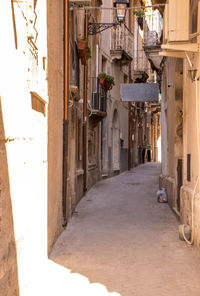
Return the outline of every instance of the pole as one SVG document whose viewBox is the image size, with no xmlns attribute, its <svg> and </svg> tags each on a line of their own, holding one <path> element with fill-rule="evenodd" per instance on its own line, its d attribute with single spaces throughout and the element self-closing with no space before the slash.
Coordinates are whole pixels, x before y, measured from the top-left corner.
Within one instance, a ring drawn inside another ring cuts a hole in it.
<svg viewBox="0 0 200 296">
<path fill-rule="evenodd" d="M 63 130 L 63 221 L 63 226 L 66 226 L 67 222 L 67 190 L 68 168 L 68 127 L 69 123 L 68 118 L 68 108 L 69 86 L 69 68 L 68 64 L 69 60 L 69 4 L 68 0 L 64 0 L 64 99 Z"/>
<path fill-rule="evenodd" d="M 88 68 L 87 59 L 86 62 L 84 66 L 84 88 L 83 107 L 83 168 L 84 172 L 83 179 L 83 191 L 86 192 L 87 190 L 87 91 L 88 73 Z M 88 38 L 88 10 L 85 10 L 85 35 L 86 41 Z"/>
</svg>

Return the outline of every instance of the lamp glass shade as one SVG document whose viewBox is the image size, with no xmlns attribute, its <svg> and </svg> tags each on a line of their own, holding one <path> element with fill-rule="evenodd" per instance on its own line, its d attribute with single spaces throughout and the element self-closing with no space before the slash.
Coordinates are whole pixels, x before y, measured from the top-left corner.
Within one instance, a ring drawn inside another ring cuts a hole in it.
<svg viewBox="0 0 200 296">
<path fill-rule="evenodd" d="M 190 77 L 190 79 L 193 81 L 195 81 L 197 73 L 197 69 L 193 67 L 192 67 L 188 70 Z"/>
<path fill-rule="evenodd" d="M 117 7 L 116 12 L 116 17 L 118 21 L 118 22 L 123 23 L 125 21 L 125 17 L 126 13 L 127 4 L 123 3 L 124 4 L 120 3 L 116 3 L 116 9 Z"/>
</svg>

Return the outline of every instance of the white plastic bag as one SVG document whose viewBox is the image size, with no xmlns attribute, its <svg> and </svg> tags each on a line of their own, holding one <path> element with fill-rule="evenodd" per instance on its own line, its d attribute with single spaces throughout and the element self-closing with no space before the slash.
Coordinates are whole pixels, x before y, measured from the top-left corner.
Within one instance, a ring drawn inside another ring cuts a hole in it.
<svg viewBox="0 0 200 296">
<path fill-rule="evenodd" d="M 168 201 L 167 194 L 164 188 L 162 188 L 162 189 L 157 191 L 157 201 L 161 203 L 167 203 Z"/>
</svg>

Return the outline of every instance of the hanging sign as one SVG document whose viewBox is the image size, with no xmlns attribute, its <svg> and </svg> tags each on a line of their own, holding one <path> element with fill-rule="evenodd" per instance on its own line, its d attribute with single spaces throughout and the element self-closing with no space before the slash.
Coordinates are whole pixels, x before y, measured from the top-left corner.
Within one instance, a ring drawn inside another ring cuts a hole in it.
<svg viewBox="0 0 200 296">
<path fill-rule="evenodd" d="M 121 95 L 122 101 L 133 102 L 158 102 L 159 100 L 159 84 L 157 83 L 135 83 L 133 84 L 121 84 Z"/>
</svg>

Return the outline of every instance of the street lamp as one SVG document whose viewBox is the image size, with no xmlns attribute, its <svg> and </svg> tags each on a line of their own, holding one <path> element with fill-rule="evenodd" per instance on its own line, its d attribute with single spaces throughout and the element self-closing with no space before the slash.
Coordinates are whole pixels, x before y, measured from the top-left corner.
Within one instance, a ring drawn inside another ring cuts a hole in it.
<svg viewBox="0 0 200 296">
<path fill-rule="evenodd" d="M 120 24 L 123 23 L 124 23 L 126 14 L 126 8 L 129 7 L 129 2 L 128 4 L 127 0 L 116 0 L 114 3 L 114 7 L 117 8 L 116 11 L 116 18 Z"/>
<path fill-rule="evenodd" d="M 129 2 L 128 4 L 127 0 L 117 0 L 113 3 L 116 10 L 116 22 L 112 23 L 103 23 L 89 22 L 88 27 L 88 34 L 91 35 L 95 35 L 107 29 L 112 27 L 116 27 L 119 25 L 120 25 L 125 22 L 126 10 L 127 7 L 129 7 Z"/>
<path fill-rule="evenodd" d="M 188 70 L 190 78 L 192 81 L 192 82 L 195 81 L 197 73 L 198 70 L 193 66 L 188 69 Z"/>
</svg>

